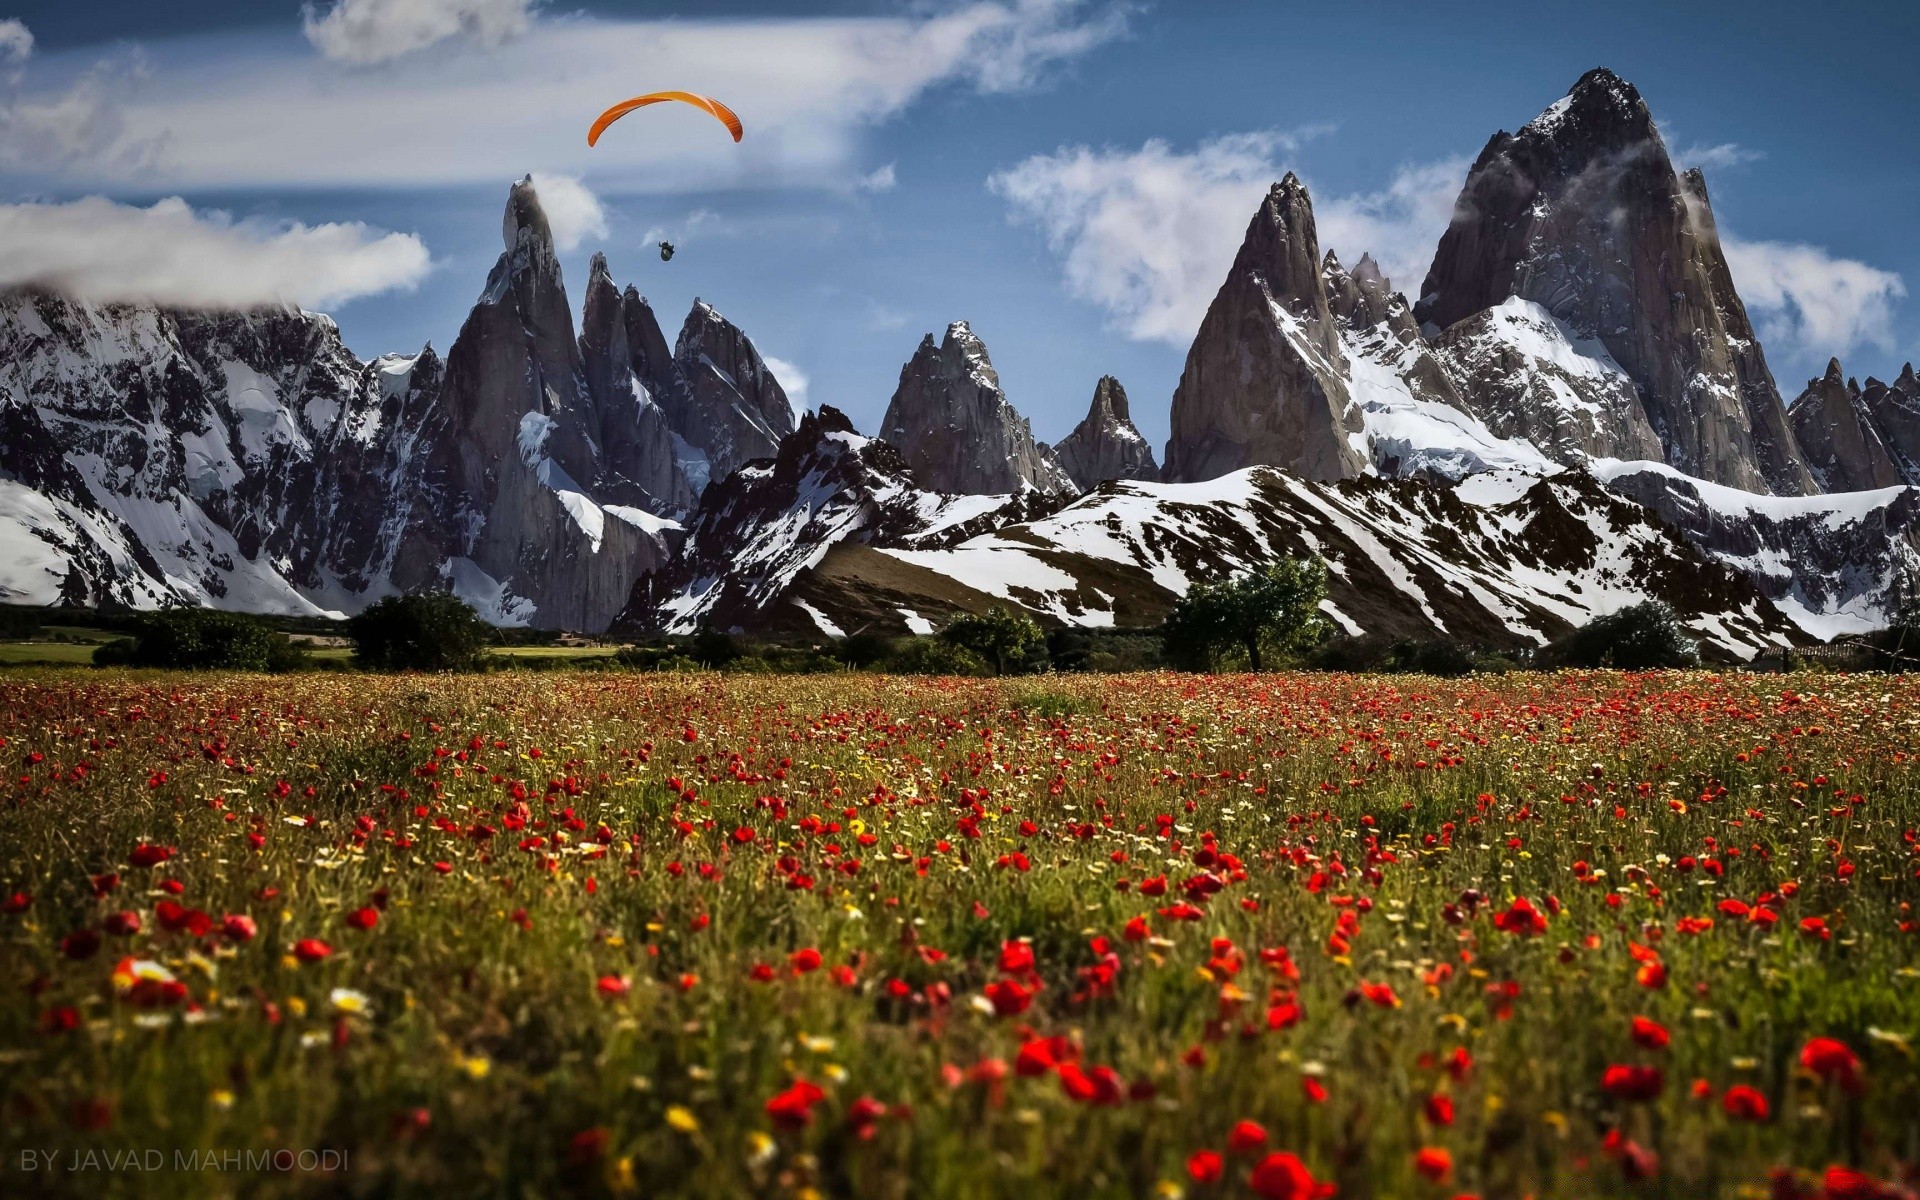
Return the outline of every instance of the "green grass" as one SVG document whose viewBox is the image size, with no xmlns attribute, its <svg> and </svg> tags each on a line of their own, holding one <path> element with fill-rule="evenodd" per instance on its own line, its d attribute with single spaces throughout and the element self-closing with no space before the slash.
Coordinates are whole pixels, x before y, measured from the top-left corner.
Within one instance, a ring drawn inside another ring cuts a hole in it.
<svg viewBox="0 0 1920 1200">
<path fill-rule="evenodd" d="M 99 643 L 25 642 L 0 642 L 0 664 L 12 665 L 33 664 L 91 664 L 93 652 Z"/>
</svg>

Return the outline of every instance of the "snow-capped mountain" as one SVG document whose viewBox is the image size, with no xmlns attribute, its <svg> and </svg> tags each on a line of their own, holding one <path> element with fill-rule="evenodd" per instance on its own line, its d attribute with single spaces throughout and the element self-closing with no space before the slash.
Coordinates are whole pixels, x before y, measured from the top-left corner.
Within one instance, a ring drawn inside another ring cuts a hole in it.
<svg viewBox="0 0 1920 1200">
<path fill-rule="evenodd" d="M 1744 576 L 1702 555 L 1665 525 L 1578 470 L 1547 477 L 1511 469 L 1480 473 L 1460 484 L 1367 477 L 1320 484 L 1268 467 L 1248 468 L 1198 485 L 1113 480 L 1061 507 L 1032 491 L 999 497 L 942 495 L 918 489 L 901 454 L 885 441 L 860 437 L 837 411 L 824 407 L 784 443 L 776 459 L 754 464 L 707 492 L 675 566 L 640 583 L 620 625 L 685 633 L 705 622 L 722 629 L 819 635 L 931 632 L 959 613 L 1002 603 L 1025 609 L 1051 624 L 1109 627 L 1155 623 L 1192 583 L 1287 555 L 1320 555 L 1330 566 L 1328 613 L 1347 633 L 1385 636 L 1447 636 L 1503 649 L 1537 645 L 1593 616 L 1648 597 L 1666 600 L 1723 657 L 1741 658 L 1806 639 Z"/>
<path fill-rule="evenodd" d="M 1518 133 L 1497 133 L 1474 165 L 1416 305 L 1364 255 L 1350 268 L 1320 248 L 1309 191 L 1290 175 L 1267 193 L 1185 359 L 1161 473 L 1116 380 L 1100 379 L 1084 421 L 1050 448 L 1009 401 L 985 346 L 964 321 L 923 340 L 904 368 L 877 438 L 862 437 L 838 410 L 799 414 L 746 333 L 697 300 L 671 347 L 649 302 L 594 257 L 577 330 L 547 223 L 530 180 L 511 189 L 500 260 L 449 351 L 358 361 L 327 318 L 290 309 L 200 314 L 18 290 L 0 296 L 0 599 L 31 603 L 210 604 L 265 612 L 348 612 L 395 590 L 451 589 L 494 621 L 583 629 L 927 632 L 955 612 L 1012 603 L 1053 624 L 1150 624 L 1194 581 L 1285 554 L 1322 554 L 1334 573 L 1328 613 L 1349 632 L 1524 646 L 1641 598 L 1668 600 L 1717 652 L 1730 656 L 1879 626 L 1920 574 L 1920 381 L 1847 380 L 1837 362 L 1786 408 L 1726 268 L 1700 174 L 1676 174 L 1639 93 L 1608 71 L 1594 71 Z"/>
<path fill-rule="evenodd" d="M 1470 172 L 1414 309 L 1418 319 L 1439 334 L 1513 299 L 1532 302 L 1576 343 L 1599 343 L 1612 370 L 1594 380 L 1603 391 L 1622 375 L 1637 391 L 1645 423 L 1659 439 L 1664 461 L 1689 475 L 1749 490 L 1801 495 L 1816 489 L 1787 423 L 1784 406 L 1726 265 L 1701 172 L 1677 173 L 1646 104 L 1633 86 L 1606 69 L 1596 69 L 1517 133 L 1496 133 Z M 1604 457 L 1641 457 L 1644 430 L 1605 396 L 1593 397 L 1603 411 L 1619 417 L 1612 442 L 1587 449 Z M 1520 431 L 1540 445 L 1553 441 L 1547 431 Z"/>
</svg>

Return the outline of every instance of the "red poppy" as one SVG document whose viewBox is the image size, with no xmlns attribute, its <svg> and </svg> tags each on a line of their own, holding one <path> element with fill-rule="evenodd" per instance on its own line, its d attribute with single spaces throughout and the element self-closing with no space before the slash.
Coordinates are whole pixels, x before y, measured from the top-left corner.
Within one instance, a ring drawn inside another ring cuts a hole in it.
<svg viewBox="0 0 1920 1200">
<path fill-rule="evenodd" d="M 332 947 L 323 941 L 313 938 L 305 938 L 296 942 L 293 948 L 293 954 L 301 963 L 315 963 L 330 957 L 334 952 Z"/>
<path fill-rule="evenodd" d="M 1648 1101 L 1657 1097 L 1664 1087 L 1664 1077 L 1660 1068 L 1627 1064 L 1613 1064 L 1605 1069 L 1601 1083 L 1603 1090 L 1617 1098 L 1633 1102 Z"/>
<path fill-rule="evenodd" d="M 1303 1095 L 1310 1103 L 1319 1104 L 1326 1102 L 1328 1090 L 1323 1082 L 1318 1076 L 1306 1075 L 1301 1080 Z"/>
<path fill-rule="evenodd" d="M 243 914 L 229 914 L 222 920 L 221 933 L 230 940 L 240 942 L 251 940 L 257 934 L 257 925 L 251 917 Z"/>
<path fill-rule="evenodd" d="M 346 924 L 357 930 L 365 931 L 374 928 L 378 923 L 381 914 L 377 909 L 369 906 L 356 909 L 348 913 L 345 918 Z"/>
<path fill-rule="evenodd" d="M 1240 1155 L 1249 1155 L 1265 1144 L 1268 1136 L 1266 1130 L 1257 1123 L 1249 1120 L 1241 1120 L 1235 1124 L 1228 1134 L 1226 1145 L 1229 1153 Z"/>
<path fill-rule="evenodd" d="M 1770 1107 L 1765 1095 L 1749 1085 L 1734 1085 L 1724 1094 L 1722 1102 L 1725 1112 L 1734 1119 L 1762 1123 L 1770 1118 Z"/>
<path fill-rule="evenodd" d="M 823 959 L 819 950 L 808 946 L 789 954 L 789 966 L 796 975 L 809 973 L 818 969 L 822 964 Z"/>
<path fill-rule="evenodd" d="M 997 1015 L 1004 1016 L 1018 1015 L 1028 1009 L 1036 989 L 1026 987 L 1017 981 L 1006 980 L 989 983 L 984 990 Z"/>
<path fill-rule="evenodd" d="M 812 1121 L 812 1108 L 823 1099 L 825 1094 L 818 1086 L 803 1078 L 796 1078 L 789 1087 L 766 1101 L 765 1110 L 776 1126 L 790 1130 L 803 1128 Z"/>
<path fill-rule="evenodd" d="M 147 868 L 156 866 L 174 856 L 177 852 L 175 847 L 158 845 L 142 842 L 137 845 L 129 856 L 129 861 L 134 867 Z"/>
<path fill-rule="evenodd" d="M 1455 1106 L 1451 1097 L 1444 1094 L 1436 1093 L 1430 1095 L 1425 1099 L 1423 1107 L 1425 1118 L 1430 1124 L 1443 1127 L 1452 1125 L 1455 1118 Z"/>
<path fill-rule="evenodd" d="M 876 1123 L 888 1112 L 887 1106 L 871 1096 L 862 1095 L 849 1106 L 846 1117 L 846 1127 L 860 1140 L 870 1140 L 874 1135 Z"/>
<path fill-rule="evenodd" d="M 1649 1050 L 1665 1050 L 1670 1044 L 1671 1036 L 1668 1030 L 1656 1022 L 1643 1016 L 1634 1016 L 1631 1023 L 1631 1036 L 1635 1043 Z"/>
<path fill-rule="evenodd" d="M 80 929 L 70 933 L 63 938 L 60 944 L 61 953 L 68 959 L 79 961 L 91 958 L 99 949 L 101 940 L 99 934 L 90 929 Z"/>
<path fill-rule="evenodd" d="M 1313 1177 L 1301 1160 L 1291 1153 L 1275 1152 L 1269 1154 L 1254 1167 L 1249 1180 L 1252 1191 L 1263 1200 L 1310 1200 L 1322 1192 Z"/>
<path fill-rule="evenodd" d="M 601 996 L 611 999 L 616 999 L 626 995 L 631 991 L 631 986 L 628 980 L 620 976 L 608 974 L 599 978 L 596 983 L 596 990 Z"/>
<path fill-rule="evenodd" d="M 129 911 L 122 911 L 110 914 L 103 920 L 103 927 L 107 933 L 117 936 L 131 936 L 138 933 L 142 926 L 142 920 L 137 912 Z"/>
<path fill-rule="evenodd" d="M 1003 943 L 999 959 L 999 969 L 1005 974 L 1019 974 L 1033 971 L 1035 964 L 1035 956 L 1030 943 L 1018 940 L 1010 940 Z"/>
<path fill-rule="evenodd" d="M 1443 1182 L 1452 1174 L 1453 1162 L 1450 1152 L 1443 1148 L 1435 1147 L 1423 1147 L 1416 1152 L 1413 1158 L 1414 1170 L 1423 1177 L 1435 1183 Z"/>
<path fill-rule="evenodd" d="M 1202 1149 L 1191 1155 L 1186 1164 L 1187 1172 L 1193 1181 L 1200 1184 L 1208 1184 L 1220 1180 L 1224 1171 L 1224 1160 L 1218 1152 L 1210 1149 Z"/>
<path fill-rule="evenodd" d="M 1815 1036 L 1804 1045 L 1800 1055 L 1800 1065 L 1828 1083 L 1838 1083 L 1846 1092 L 1857 1093 L 1864 1090 L 1864 1081 L 1860 1073 L 1860 1061 L 1853 1051 L 1843 1043 L 1835 1039 Z"/>
<path fill-rule="evenodd" d="M 1548 926 L 1547 917 L 1537 910 L 1524 896 L 1516 897 L 1509 909 L 1494 915 L 1493 920 L 1496 929 L 1518 936 L 1532 936 L 1546 933 Z"/>
</svg>

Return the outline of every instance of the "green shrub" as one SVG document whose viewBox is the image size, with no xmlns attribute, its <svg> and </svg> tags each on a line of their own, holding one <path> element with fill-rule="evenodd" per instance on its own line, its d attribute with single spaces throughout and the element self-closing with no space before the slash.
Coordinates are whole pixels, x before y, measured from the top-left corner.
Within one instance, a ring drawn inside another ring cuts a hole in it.
<svg viewBox="0 0 1920 1200">
<path fill-rule="evenodd" d="M 447 593 L 427 593 L 386 598 L 368 607 L 348 622 L 348 632 L 353 641 L 355 661 L 365 666 L 385 670 L 452 671 L 477 669 L 485 665 L 493 631 L 466 603 Z"/>
<path fill-rule="evenodd" d="M 133 621 L 131 638 L 107 643 L 94 652 L 94 664 L 177 669 L 219 669 L 280 672 L 297 669 L 306 663 L 305 652 L 258 619 L 241 614 L 201 608 L 173 608 L 142 614 Z"/>
<path fill-rule="evenodd" d="M 914 637 L 899 643 L 886 663 L 887 670 L 893 673 L 920 675 L 987 675 L 992 673 L 992 666 L 971 650 L 940 638 Z"/>
<path fill-rule="evenodd" d="M 1239 651 L 1248 670 L 1261 671 L 1264 653 L 1286 659 L 1305 654 L 1327 637 L 1332 625 L 1318 610 L 1326 592 L 1326 567 L 1321 560 L 1282 558 L 1262 570 L 1193 585 L 1177 603 L 1162 628 L 1168 661 L 1193 669 L 1211 670 L 1222 663 L 1223 656 Z"/>
<path fill-rule="evenodd" d="M 953 619 L 939 635 L 947 642 L 970 652 L 984 662 L 991 663 L 996 675 L 1005 675 L 1012 669 L 1028 666 L 1029 655 L 1038 647 L 1044 654 L 1045 638 L 1040 626 L 1025 614 L 995 605 L 978 614 L 963 614 Z"/>
<path fill-rule="evenodd" d="M 1672 609 L 1660 602 L 1645 602 L 1597 618 L 1550 644 L 1540 654 L 1548 666 L 1640 670 L 1690 667 L 1698 664 L 1697 644 L 1684 633 Z"/>
</svg>

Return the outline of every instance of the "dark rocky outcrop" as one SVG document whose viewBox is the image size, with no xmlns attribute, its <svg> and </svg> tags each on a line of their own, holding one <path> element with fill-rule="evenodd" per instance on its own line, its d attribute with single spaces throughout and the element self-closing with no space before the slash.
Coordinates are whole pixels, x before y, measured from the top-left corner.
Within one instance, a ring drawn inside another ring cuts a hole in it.
<svg viewBox="0 0 1920 1200">
<path fill-rule="evenodd" d="M 1631 379 L 1668 464 L 1700 478 L 1750 490 L 1802 495 L 1815 489 L 1750 321 L 1732 283 L 1700 172 L 1676 173 L 1646 105 L 1632 85 L 1603 68 L 1583 76 L 1565 96 L 1517 133 L 1496 133 L 1474 164 L 1423 287 L 1415 315 L 1437 333 L 1515 298 L 1536 303 L 1579 340 L 1596 340 Z"/>
<path fill-rule="evenodd" d="M 1207 311 L 1191 348 L 1173 401 L 1164 475 L 1174 481 L 1201 481 L 1256 464 L 1278 465 L 1312 481 L 1354 477 L 1367 467 L 1362 417 L 1349 392 L 1346 361 L 1328 298 L 1310 197 L 1301 181 L 1291 174 L 1272 188 L 1253 219 L 1226 280 Z"/>
<path fill-rule="evenodd" d="M 1882 488 L 1905 482 L 1882 440 L 1876 420 L 1864 399 L 1859 384 L 1845 377 L 1838 359 L 1832 359 L 1824 376 L 1811 380 L 1789 410 L 1790 420 L 1802 452 L 1823 492 L 1844 492 Z"/>
<path fill-rule="evenodd" d="M 1032 491 L 1054 493 L 1078 490 L 1048 448 L 1034 440 L 1029 423 L 1009 402 L 981 339 L 963 321 L 950 324 L 940 344 L 928 333 L 901 371 L 899 383 L 882 420 L 881 437 L 901 451 L 921 488 L 940 493 L 988 495 Z"/>
<path fill-rule="evenodd" d="M 781 440 L 796 429 L 795 413 L 783 388 L 768 368 L 749 338 L 708 304 L 696 299 L 676 340 L 672 362 L 685 387 L 684 400 L 679 399 L 679 386 L 670 384 L 659 400 L 675 433 L 707 458 L 710 482 L 716 483 L 749 461 L 777 454 Z M 649 345 L 646 351 L 649 366 L 656 351 Z M 646 312 L 643 323 L 651 321 L 651 311 Z"/>
<path fill-rule="evenodd" d="M 1054 456 L 1079 490 L 1085 491 L 1109 479 L 1156 479 L 1159 472 L 1150 446 L 1132 422 L 1126 391 L 1117 379 L 1104 375 L 1098 382 L 1088 413 L 1069 435 L 1053 446 Z"/>
<path fill-rule="evenodd" d="M 681 463 L 683 457 L 663 406 L 654 399 L 654 388 L 684 404 L 684 384 L 670 358 L 663 356 L 664 344 L 650 309 L 632 287 L 623 294 L 614 283 L 603 254 L 592 258 L 590 278 L 583 307 L 580 343 L 582 363 L 593 412 L 592 432 L 601 454 L 595 494 L 654 511 L 690 509 L 698 494 Z M 662 366 L 671 376 L 663 387 L 658 381 Z M 643 344 L 637 350 L 633 343 L 635 333 Z"/>
</svg>

